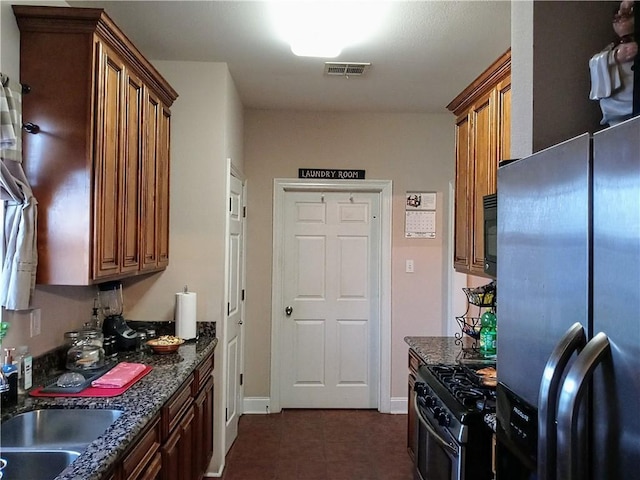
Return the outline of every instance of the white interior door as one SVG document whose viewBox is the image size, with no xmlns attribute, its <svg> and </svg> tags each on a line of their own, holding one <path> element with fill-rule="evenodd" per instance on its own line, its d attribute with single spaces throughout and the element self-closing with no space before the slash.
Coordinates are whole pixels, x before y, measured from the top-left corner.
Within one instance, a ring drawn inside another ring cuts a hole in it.
<svg viewBox="0 0 640 480">
<path fill-rule="evenodd" d="M 243 182 L 234 176 L 230 176 L 229 195 L 227 255 L 228 260 L 227 297 L 227 313 L 224 333 L 225 343 L 226 362 L 225 374 L 226 378 L 225 405 L 225 454 L 229 449 L 237 436 L 241 400 L 242 350 L 242 328 L 244 312 L 243 306 L 244 270 L 244 219 Z"/>
<path fill-rule="evenodd" d="M 284 204 L 285 228 L 284 234 L 283 297 L 285 306 L 280 317 L 280 405 L 284 408 L 378 408 L 379 333 L 378 302 L 379 274 L 378 259 L 380 246 L 380 201 L 377 193 L 295 192 L 286 193 Z"/>
</svg>

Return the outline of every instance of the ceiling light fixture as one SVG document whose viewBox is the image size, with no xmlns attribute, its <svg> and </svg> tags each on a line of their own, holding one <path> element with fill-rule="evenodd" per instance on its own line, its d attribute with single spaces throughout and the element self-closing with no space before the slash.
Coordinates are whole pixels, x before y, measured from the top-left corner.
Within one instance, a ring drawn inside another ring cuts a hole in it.
<svg viewBox="0 0 640 480">
<path fill-rule="evenodd" d="M 299 56 L 330 58 L 336 58 L 346 46 L 355 45 L 371 37 L 380 26 L 389 6 L 389 2 L 341 1 L 307 1 L 285 2 L 275 1 L 270 4 L 273 23 L 280 37 L 289 44 L 293 53 Z"/>
</svg>

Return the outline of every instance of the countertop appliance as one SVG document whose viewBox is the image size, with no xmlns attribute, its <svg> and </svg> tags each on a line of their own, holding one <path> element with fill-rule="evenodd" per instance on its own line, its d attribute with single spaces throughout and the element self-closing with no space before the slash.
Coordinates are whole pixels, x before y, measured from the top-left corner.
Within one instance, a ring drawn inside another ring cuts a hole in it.
<svg viewBox="0 0 640 480">
<path fill-rule="evenodd" d="M 484 421 L 484 414 L 495 412 L 495 387 L 484 386 L 482 378 L 474 371 L 490 366 L 487 362 L 476 365 L 469 364 L 447 365 L 427 365 L 419 368 L 414 386 L 414 405 L 418 420 L 416 453 L 416 480 L 488 480 L 492 479 L 491 466 L 491 431 Z"/>
<path fill-rule="evenodd" d="M 498 266 L 500 288 L 498 349 L 497 430 L 497 480 L 623 480 L 637 473 L 640 466 L 640 414 L 640 384 L 637 380 L 640 369 L 640 209 L 640 117 L 590 135 L 585 134 L 508 165 L 498 170 L 498 250 L 502 260 Z"/>
<path fill-rule="evenodd" d="M 483 196 L 483 226 L 484 254 L 484 272 L 488 275 L 495 279 L 497 268 L 497 194 Z"/>
<path fill-rule="evenodd" d="M 138 341 L 138 336 L 137 332 L 130 328 L 123 316 L 124 305 L 122 289 L 122 283 L 119 281 L 111 281 L 99 285 L 99 300 L 104 318 L 102 329 L 105 337 L 110 336 L 114 336 L 116 343 L 116 347 L 118 351 L 130 351 L 136 348 Z"/>
</svg>

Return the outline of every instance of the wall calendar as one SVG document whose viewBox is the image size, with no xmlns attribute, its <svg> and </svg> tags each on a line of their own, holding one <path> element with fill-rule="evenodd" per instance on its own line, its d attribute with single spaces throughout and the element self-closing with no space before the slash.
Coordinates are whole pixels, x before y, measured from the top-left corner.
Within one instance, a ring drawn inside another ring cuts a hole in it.
<svg viewBox="0 0 640 480">
<path fill-rule="evenodd" d="M 405 238 L 430 238 L 432 239 L 436 237 L 436 192 L 407 192 L 405 206 Z"/>
</svg>

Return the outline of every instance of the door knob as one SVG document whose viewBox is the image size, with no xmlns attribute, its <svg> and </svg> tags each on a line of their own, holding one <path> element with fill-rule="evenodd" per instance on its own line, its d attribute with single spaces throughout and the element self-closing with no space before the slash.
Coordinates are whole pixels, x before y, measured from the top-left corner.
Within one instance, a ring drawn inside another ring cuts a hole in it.
<svg viewBox="0 0 640 480">
<path fill-rule="evenodd" d="M 293 308 L 290 306 L 288 306 L 285 308 L 285 312 L 287 316 L 291 316 L 292 312 L 293 312 Z"/>
</svg>

